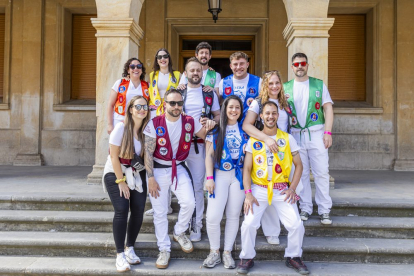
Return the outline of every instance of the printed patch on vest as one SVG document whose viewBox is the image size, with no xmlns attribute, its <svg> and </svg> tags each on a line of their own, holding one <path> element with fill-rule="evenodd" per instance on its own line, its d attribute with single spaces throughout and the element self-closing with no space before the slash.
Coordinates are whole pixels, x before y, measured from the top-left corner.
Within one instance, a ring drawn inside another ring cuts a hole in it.
<svg viewBox="0 0 414 276">
<path fill-rule="evenodd" d="M 154 88 L 156 85 L 156 80 L 154 78 L 152 85 Z"/>
<path fill-rule="evenodd" d="M 190 132 L 192 128 L 191 124 L 190 123 L 186 123 L 185 126 L 185 130 L 188 132 Z"/>
<path fill-rule="evenodd" d="M 316 97 L 320 97 L 320 91 L 316 91 L 315 93 Z"/>
<path fill-rule="evenodd" d="M 223 165 L 224 170 L 228 171 L 229 170 L 230 170 L 232 166 L 231 165 L 229 162 L 225 162 Z"/>
<path fill-rule="evenodd" d="M 185 136 L 185 140 L 186 142 L 190 142 L 191 138 L 191 137 L 190 133 L 186 133 Z"/>
<path fill-rule="evenodd" d="M 206 98 L 205 96 L 205 100 L 208 105 L 212 105 L 213 98 L 212 100 L 212 98 L 207 96 Z"/>
<path fill-rule="evenodd" d="M 161 147 L 159 150 L 160 154 L 164 156 L 167 154 L 168 154 L 168 149 L 165 147 Z"/>
<path fill-rule="evenodd" d="M 256 92 L 254 88 L 250 88 L 249 93 L 251 95 L 255 95 Z"/>
<path fill-rule="evenodd" d="M 210 85 L 214 85 L 216 80 L 215 78 L 211 78 L 210 81 Z"/>
<path fill-rule="evenodd" d="M 189 145 L 185 143 L 183 145 L 183 150 L 187 150 L 189 147 Z"/>
<path fill-rule="evenodd" d="M 263 178 L 264 176 L 264 170 L 260 169 L 256 172 L 256 176 L 259 178 Z"/>
<path fill-rule="evenodd" d="M 247 98 L 246 104 L 247 102 L 247 106 L 250 106 L 252 102 L 254 99 L 255 98 L 249 98 L 248 100 Z"/>
<path fill-rule="evenodd" d="M 158 144 L 161 146 L 165 146 L 166 144 L 166 139 L 164 138 L 159 138 L 158 140 Z"/>
<path fill-rule="evenodd" d="M 289 99 L 290 98 L 290 94 L 286 93 L 285 95 L 286 99 Z"/>
<path fill-rule="evenodd" d="M 118 106 L 118 113 L 121 113 L 119 114 L 123 113 L 123 107 L 122 106 Z"/>
<path fill-rule="evenodd" d="M 286 107 L 286 111 L 289 113 L 291 113 L 291 109 L 288 105 L 288 107 Z"/>
<path fill-rule="evenodd" d="M 253 146 L 255 150 L 261 150 L 263 146 L 262 142 L 257 141 L 257 142 L 254 143 Z"/>
<path fill-rule="evenodd" d="M 320 108 L 320 103 L 318 102 L 315 103 L 315 107 L 318 111 Z"/>
<path fill-rule="evenodd" d="M 282 172 L 282 169 L 280 165 L 278 164 L 276 164 L 275 168 L 275 172 L 279 174 Z"/>
<path fill-rule="evenodd" d="M 156 99 L 155 102 L 154 102 L 157 107 L 160 106 L 161 102 L 159 99 Z"/>
<path fill-rule="evenodd" d="M 226 87 L 224 92 L 226 96 L 227 95 L 230 95 L 231 93 L 231 87 Z"/>
<path fill-rule="evenodd" d="M 277 154 L 280 160 L 283 161 L 284 157 L 285 157 L 285 153 L 280 151 L 277 153 Z"/>
<path fill-rule="evenodd" d="M 210 106 L 207 106 L 206 110 L 206 114 L 209 114 L 211 109 Z"/>
<path fill-rule="evenodd" d="M 264 160 L 265 160 L 263 156 L 261 155 L 257 155 L 254 159 L 255 163 L 259 166 L 262 166 L 260 165 L 264 164 Z"/>
<path fill-rule="evenodd" d="M 127 88 L 123 85 L 119 87 L 119 93 L 123 93 L 126 89 Z"/>
<path fill-rule="evenodd" d="M 148 98 L 149 96 L 149 94 L 148 89 L 146 89 L 145 88 L 144 93 Z"/>
<path fill-rule="evenodd" d="M 285 147 L 286 145 L 286 140 L 282 138 L 281 138 L 277 140 L 277 145 L 280 147 Z"/>
<path fill-rule="evenodd" d="M 225 159 L 226 157 L 226 153 L 224 149 L 222 152 L 222 159 Z"/>
<path fill-rule="evenodd" d="M 315 122 L 316 121 L 318 120 L 318 116 L 317 113 L 313 113 L 310 115 L 310 119 Z"/>
<path fill-rule="evenodd" d="M 125 98 L 121 95 L 119 98 L 119 103 L 123 103 L 124 99 Z"/>
<path fill-rule="evenodd" d="M 156 128 L 156 135 L 159 136 L 164 136 L 165 134 L 165 128 L 160 126 Z"/>
<path fill-rule="evenodd" d="M 292 125 L 296 125 L 297 123 L 297 119 L 294 115 L 292 118 Z"/>
</svg>

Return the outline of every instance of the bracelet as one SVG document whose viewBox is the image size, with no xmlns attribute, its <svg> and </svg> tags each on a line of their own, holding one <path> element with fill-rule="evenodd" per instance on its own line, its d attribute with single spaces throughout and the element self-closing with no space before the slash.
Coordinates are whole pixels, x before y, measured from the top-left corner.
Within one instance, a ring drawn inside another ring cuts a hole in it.
<svg viewBox="0 0 414 276">
<path fill-rule="evenodd" d="M 246 189 L 245 194 L 252 193 L 252 190 L 247 190 Z"/>
<path fill-rule="evenodd" d="M 292 189 L 290 188 L 287 190 L 289 190 L 295 194 L 297 193 Z"/>
<path fill-rule="evenodd" d="M 124 177 L 120 179 L 116 179 L 115 182 L 117 184 L 122 183 L 120 182 L 125 182 L 126 180 L 126 176 L 124 176 Z"/>
<path fill-rule="evenodd" d="M 210 176 L 206 177 L 206 180 L 213 180 L 215 178 L 213 176 Z"/>
<path fill-rule="evenodd" d="M 328 131 L 325 131 L 324 134 L 332 135 L 332 133 Z"/>
</svg>

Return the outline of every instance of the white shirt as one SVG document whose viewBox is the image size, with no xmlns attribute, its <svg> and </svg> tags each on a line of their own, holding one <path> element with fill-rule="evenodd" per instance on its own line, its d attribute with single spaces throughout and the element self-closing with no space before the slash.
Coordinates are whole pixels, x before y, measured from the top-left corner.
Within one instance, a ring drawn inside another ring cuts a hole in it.
<svg viewBox="0 0 414 276">
<path fill-rule="evenodd" d="M 280 106 L 278 100 L 276 99 L 269 98 L 269 101 L 275 102 L 278 105 L 279 109 L 278 108 L 279 116 L 277 122 L 277 124 L 278 128 L 285 132 L 287 132 L 288 127 L 289 119 L 287 112 L 283 109 L 280 109 Z M 259 115 L 260 111 L 258 103 L 256 100 L 254 100 L 249 107 L 248 111 L 251 111 L 257 114 L 257 119 L 260 119 Z M 262 105 L 264 104 L 263 102 Z"/>
<path fill-rule="evenodd" d="M 309 78 L 307 81 L 301 82 L 294 81 L 293 88 L 293 92 L 294 102 L 296 110 L 297 118 L 298 121 L 301 126 L 305 126 L 306 124 L 308 106 L 309 98 Z M 325 84 L 323 84 L 322 101 L 322 107 L 326 103 L 333 103 L 328 90 Z M 309 127 L 309 130 L 319 130 L 325 128 L 322 124 Z M 299 131 L 294 129 L 291 131 Z"/>
<path fill-rule="evenodd" d="M 214 88 L 218 88 L 219 86 L 220 80 L 221 82 L 221 77 L 220 73 L 216 72 L 216 78 Z M 204 84 L 208 69 L 204 70 L 203 69 L 203 74 L 201 82 L 202 85 L 204 85 Z M 188 81 L 187 77 L 181 77 L 179 85 L 180 84 L 187 84 L 188 82 Z M 184 74 L 182 75 L 184 76 Z"/>
<path fill-rule="evenodd" d="M 268 148 L 264 142 L 263 143 L 265 146 L 266 150 L 266 154 L 268 169 L 268 180 L 271 180 L 272 178 L 273 166 L 273 158 L 274 158 L 273 154 Z M 292 153 L 301 149 L 300 148 L 297 143 L 293 136 L 290 134 L 288 134 L 289 139 L 289 143 L 291 151 L 291 153 Z M 250 138 L 247 144 L 245 151 L 248 152 L 252 153 L 251 143 Z M 271 137 L 272 139 L 276 139 L 276 135 L 272 136 L 268 136 Z"/>
<path fill-rule="evenodd" d="M 227 125 L 226 132 L 227 146 L 230 152 L 232 159 L 238 160 L 240 151 L 241 150 L 242 138 L 240 134 L 239 128 L 237 123 L 233 125 Z M 206 141 L 213 143 L 213 135 L 209 135 L 206 137 Z"/>
<path fill-rule="evenodd" d="M 121 147 L 122 141 L 124 130 L 124 123 L 122 122 L 120 122 L 115 125 L 115 126 L 109 137 L 109 144 L 110 144 Z M 141 151 L 141 142 L 134 138 L 134 143 L 135 151 L 137 155 L 140 155 Z"/>
<path fill-rule="evenodd" d="M 126 95 L 126 106 L 127 106 L 130 100 L 134 97 L 138 95 L 142 95 L 141 80 L 136 88 L 134 85 L 132 81 L 130 81 Z M 122 79 L 120 79 L 116 81 L 112 88 L 114 91 L 118 93 L 118 90 L 121 83 Z M 114 113 L 114 120 L 120 120 L 120 121 L 124 120 L 125 116 L 123 116 L 115 112 Z"/>
<path fill-rule="evenodd" d="M 174 122 L 170 122 L 166 117 L 166 121 L 167 129 L 168 133 L 171 144 L 171 146 L 173 153 L 173 158 L 176 158 L 176 153 L 177 153 L 181 136 L 182 128 L 182 122 L 181 115 L 178 120 Z M 157 137 L 153 122 L 153 120 L 150 120 L 144 130 L 144 134 L 150 137 L 155 138 Z M 198 121 L 194 120 L 194 129 L 195 127 L 194 133 L 198 133 L 201 130 L 202 126 Z M 173 163 L 170 161 L 161 160 L 155 157 L 154 156 L 154 161 L 155 161 L 161 164 L 170 165 Z M 158 141 L 155 142 L 158 143 Z M 179 163 L 178 161 L 177 164 Z"/>
<path fill-rule="evenodd" d="M 246 98 L 246 91 L 249 79 L 250 74 L 246 74 L 248 75 L 244 78 L 240 80 L 237 79 L 233 77 L 233 85 L 234 95 L 238 96 L 241 100 L 242 100 L 243 104 Z M 224 93 L 223 84 L 223 78 L 220 82 L 219 87 L 219 94 L 222 98 L 223 96 L 223 91 Z M 260 90 L 262 79 L 260 78 L 258 89 Z"/>
<path fill-rule="evenodd" d="M 204 102 L 203 97 L 202 90 L 201 86 L 197 88 L 193 88 L 187 87 L 187 92 L 185 104 L 185 113 L 190 116 L 191 116 L 195 119 L 194 120 L 198 122 L 201 116 L 202 109 L 204 106 Z M 213 102 L 212 106 L 211 111 L 215 111 L 220 110 L 220 107 L 217 95 L 213 92 Z"/>
</svg>

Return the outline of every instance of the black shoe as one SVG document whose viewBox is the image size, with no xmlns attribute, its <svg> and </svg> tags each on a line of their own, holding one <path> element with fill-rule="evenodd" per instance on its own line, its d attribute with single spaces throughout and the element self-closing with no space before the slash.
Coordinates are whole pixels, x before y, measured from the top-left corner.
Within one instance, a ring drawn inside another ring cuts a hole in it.
<svg viewBox="0 0 414 276">
<path fill-rule="evenodd" d="M 248 270 L 254 266 L 254 262 L 253 259 L 244 259 L 246 260 L 241 259 L 237 267 L 237 273 L 244 274 L 246 274 L 250 271 Z"/>
<path fill-rule="evenodd" d="M 306 275 L 310 273 L 306 266 L 302 261 L 300 257 L 296 257 L 292 258 L 288 256 L 285 263 L 287 267 L 292 268 L 297 272 L 302 275 Z"/>
</svg>

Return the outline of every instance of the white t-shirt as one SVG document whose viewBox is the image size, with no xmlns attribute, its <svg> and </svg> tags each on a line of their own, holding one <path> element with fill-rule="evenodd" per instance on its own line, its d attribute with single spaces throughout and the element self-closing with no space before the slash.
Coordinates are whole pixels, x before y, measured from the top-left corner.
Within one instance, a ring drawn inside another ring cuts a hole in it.
<svg viewBox="0 0 414 276">
<path fill-rule="evenodd" d="M 136 88 L 134 85 L 132 81 L 130 81 L 126 95 L 126 106 L 127 106 L 130 100 L 134 97 L 138 95 L 142 96 L 143 95 L 142 93 L 141 82 L 139 82 L 139 84 Z M 114 91 L 118 93 L 118 90 L 121 83 L 122 79 L 120 79 L 116 81 L 112 88 Z M 120 121 L 124 120 L 125 116 L 119 115 L 118 113 L 114 112 L 114 120 L 118 120 Z"/>
<path fill-rule="evenodd" d="M 216 72 L 216 79 L 215 83 L 214 88 L 218 88 L 219 86 L 220 80 L 221 82 L 221 77 L 220 73 Z M 204 84 L 208 69 L 204 70 L 203 69 L 203 74 L 201 82 L 202 85 L 204 85 Z M 188 81 L 187 77 L 181 77 L 179 85 L 180 84 L 187 84 L 188 82 Z M 184 74 L 182 75 L 184 76 Z"/>
<path fill-rule="evenodd" d="M 275 102 L 279 107 L 278 112 L 279 112 L 279 116 L 277 122 L 277 124 L 278 128 L 285 132 L 287 132 L 288 127 L 289 119 L 287 112 L 283 109 L 281 111 L 279 103 L 277 99 L 273 99 L 269 98 L 269 101 Z M 256 118 L 260 118 L 259 115 L 260 111 L 258 103 L 256 100 L 254 100 L 249 107 L 248 111 L 251 111 L 257 114 L 259 116 Z"/>
<path fill-rule="evenodd" d="M 124 123 L 122 122 L 120 122 L 115 125 L 115 126 L 109 137 L 109 144 L 111 144 L 117 146 L 121 146 L 124 130 Z M 134 138 L 134 143 L 135 151 L 137 155 L 140 155 L 141 151 L 141 144 L 138 140 Z"/>
<path fill-rule="evenodd" d="M 244 78 L 240 80 L 237 79 L 233 77 L 233 85 L 234 95 L 238 96 L 241 100 L 242 100 L 243 104 L 246 98 L 246 91 L 249 79 L 250 74 L 246 74 L 248 75 Z M 223 84 L 223 78 L 220 82 L 219 87 L 219 94 L 222 98 L 223 96 L 223 91 L 224 93 Z M 258 89 L 260 90 L 262 79 L 260 78 Z"/>
<path fill-rule="evenodd" d="M 308 106 L 309 98 L 309 78 L 307 81 L 301 82 L 294 81 L 293 90 L 293 94 L 297 117 L 298 121 L 301 126 L 305 126 L 306 122 Z M 322 101 L 322 107 L 326 103 L 333 103 L 328 90 L 325 84 L 323 84 Z M 323 129 L 324 125 L 317 125 L 309 127 L 310 130 L 318 130 Z M 291 130 L 295 132 L 295 129 Z"/>
<path fill-rule="evenodd" d="M 168 130 L 169 138 L 171 143 L 171 147 L 173 152 L 173 158 L 175 158 L 178 149 L 181 136 L 182 128 L 182 122 L 181 115 L 178 120 L 174 122 L 170 122 L 166 117 L 167 132 Z M 156 132 L 154 127 L 153 120 L 150 120 L 144 130 L 144 134 L 150 137 L 155 138 L 156 138 Z M 198 121 L 194 120 L 194 134 L 199 132 L 201 130 L 202 126 Z M 158 159 L 159 158 L 154 157 L 154 160 L 160 164 L 171 165 L 172 163 L 171 161 L 167 161 Z M 158 141 L 155 142 L 158 143 Z M 181 162 L 176 162 L 179 163 Z"/>
<path fill-rule="evenodd" d="M 266 155 L 268 167 L 268 180 L 270 180 L 272 179 L 273 165 L 273 158 L 274 158 L 273 154 L 268 148 L 264 142 L 262 143 L 265 145 L 266 151 Z M 299 150 L 300 148 L 297 143 L 293 136 L 290 134 L 288 134 L 289 139 L 289 143 L 291 151 L 291 153 L 292 153 Z M 247 144 L 245 151 L 248 152 L 252 153 L 251 143 L 250 138 Z M 268 136 L 271 137 L 272 139 L 276 139 L 276 135 L 272 136 Z"/>
<path fill-rule="evenodd" d="M 238 124 L 233 124 L 235 125 L 227 125 L 226 132 L 227 146 L 230 152 L 232 159 L 238 160 L 240 151 L 241 149 L 242 140 L 239 129 Z M 213 143 L 213 135 L 209 135 L 206 137 L 206 141 Z"/>
<path fill-rule="evenodd" d="M 202 90 L 201 86 L 197 88 L 193 88 L 187 87 L 187 92 L 185 104 L 185 113 L 188 115 L 193 117 L 195 121 L 199 121 L 199 120 L 201 116 L 202 109 L 204 106 L 204 102 L 203 97 Z M 214 92 L 213 98 L 212 111 L 215 111 L 220 110 L 220 107 L 218 99 L 216 94 Z"/>
</svg>

